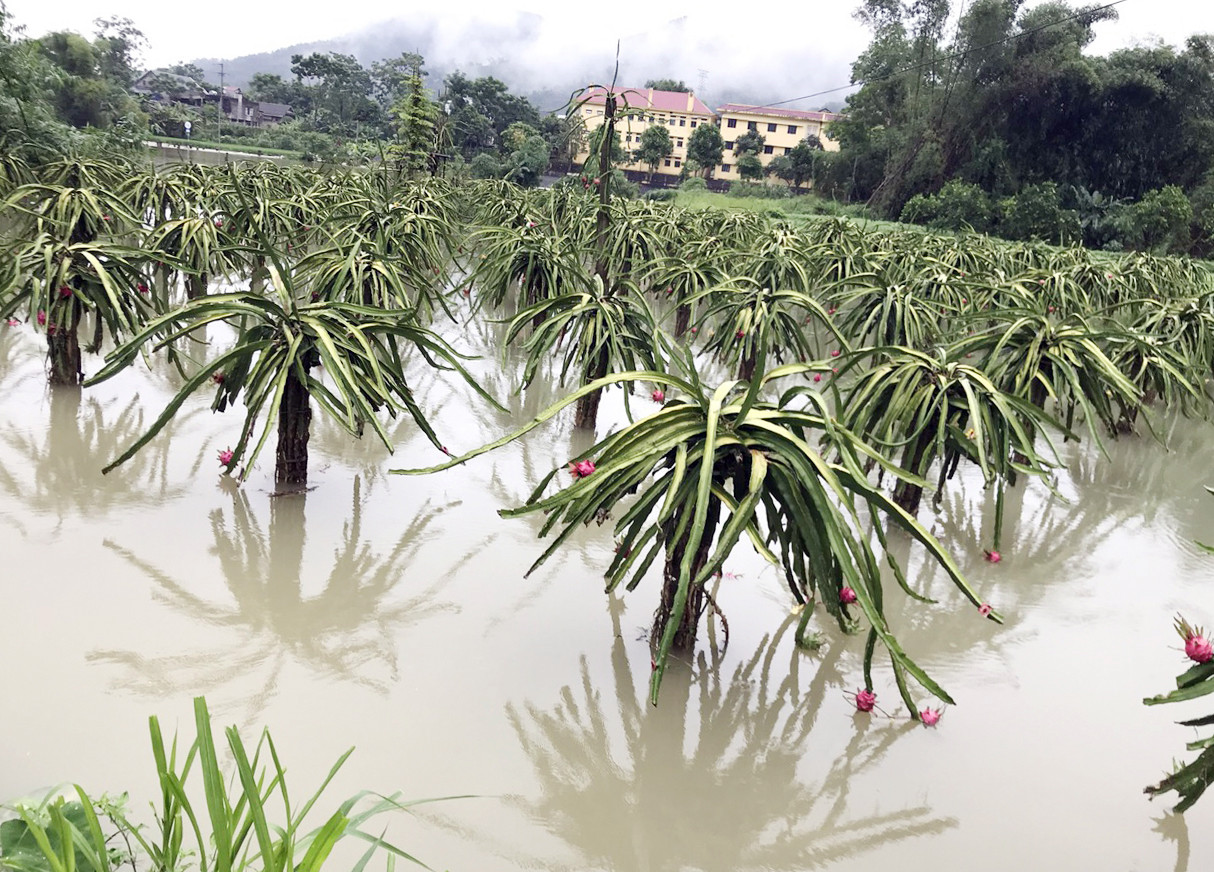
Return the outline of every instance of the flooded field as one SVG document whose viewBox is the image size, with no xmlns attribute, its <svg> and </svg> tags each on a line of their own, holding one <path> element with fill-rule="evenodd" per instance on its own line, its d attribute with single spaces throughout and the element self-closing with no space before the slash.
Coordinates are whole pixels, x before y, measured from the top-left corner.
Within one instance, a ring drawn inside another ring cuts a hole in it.
<svg viewBox="0 0 1214 872">
<path fill-rule="evenodd" d="M 715 591 L 731 632 L 723 653 L 719 625 L 704 635 L 695 658 L 668 672 L 657 708 L 646 703 L 656 579 L 629 594 L 604 596 L 601 577 L 613 550 L 609 527 L 591 527 L 528 579 L 523 574 L 540 552 L 539 519 L 501 520 L 497 510 L 521 504 L 542 475 L 588 445 L 571 431 L 572 410 L 522 441 L 456 469 L 428 477 L 389 476 L 389 467 L 427 466 L 441 459 L 410 422 L 398 426 L 391 456 L 369 438 L 357 443 L 319 417 L 313 425 L 311 490 L 276 498 L 269 452 L 242 488 L 218 474 L 217 453 L 237 439 L 238 416 L 212 414 L 201 395 L 145 451 L 106 477 L 99 472 L 154 420 L 178 383 L 167 367 L 137 367 L 90 390 L 46 388 L 42 336 L 25 326 L 0 331 L 0 536 L 5 716 L 0 722 L 0 797 L 17 798 L 71 780 L 94 792 L 130 790 L 136 814 L 155 791 L 146 716 L 191 734 L 191 698 L 205 693 L 218 723 L 272 729 L 296 792 L 306 794 L 350 744 L 358 748 L 328 794 L 331 804 L 363 787 L 417 798 L 469 793 L 476 796 L 428 806 L 393 828 L 396 841 L 438 870 L 722 870 L 1204 870 L 1214 865 L 1214 799 L 1177 818 L 1142 795 L 1195 735 L 1172 722 L 1209 713 L 1200 703 L 1147 709 L 1141 698 L 1168 690 L 1185 661 L 1172 616 L 1214 624 L 1213 563 L 1193 542 L 1214 540 L 1214 440 L 1208 423 L 1166 425 L 1167 449 L 1143 436 L 1109 443 L 1107 460 L 1090 444 L 1068 446 L 1056 496 L 1037 483 L 1009 495 L 1002 564 L 984 562 L 982 520 L 993 516 L 979 478 L 963 479 L 921 517 L 953 551 L 979 592 L 1007 618 L 1003 628 L 982 619 L 949 585 L 911 558 L 912 583 L 941 599 L 938 607 L 886 608 L 905 647 L 958 701 L 932 730 L 907 720 L 884 659 L 874 674 L 879 706 L 892 717 L 858 715 L 846 695 L 862 686 L 863 635 L 849 637 L 821 622 L 825 645 L 811 654 L 793 646 L 792 599 L 774 572 L 742 546 Z M 560 395 L 549 385 L 514 396 L 515 370 L 483 363 L 483 384 L 512 411 L 487 411 L 468 386 L 419 368 L 412 384 L 455 454 L 509 431 Z M 497 354 L 493 327 L 450 336 L 471 352 Z M 607 397 L 600 434 L 622 417 L 618 395 Z"/>
</svg>

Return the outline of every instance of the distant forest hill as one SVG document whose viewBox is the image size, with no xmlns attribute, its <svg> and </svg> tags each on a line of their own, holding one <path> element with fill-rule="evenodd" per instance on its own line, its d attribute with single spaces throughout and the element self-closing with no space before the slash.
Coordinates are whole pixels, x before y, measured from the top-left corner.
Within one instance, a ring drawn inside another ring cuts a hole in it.
<svg viewBox="0 0 1214 872">
<path fill-rule="evenodd" d="M 245 88 L 256 73 L 276 74 L 291 80 L 291 55 L 334 52 L 354 56 L 365 68 L 380 60 L 399 57 L 403 52 L 415 52 L 425 57 L 428 86 L 437 93 L 445 76 L 457 70 L 472 78 L 492 76 L 506 84 L 511 91 L 526 98 L 542 113 L 558 110 L 566 104 L 573 90 L 586 84 L 609 81 L 614 70 L 608 65 L 598 69 L 577 58 L 560 65 L 519 62 L 513 59 L 535 57 L 524 15 L 514 26 L 487 25 L 454 41 L 433 22 L 389 21 L 360 32 L 223 60 L 224 83 Z M 621 57 L 620 83 L 639 87 L 647 80 L 661 78 L 681 79 L 695 90 L 697 70 L 673 69 L 669 57 Z M 789 95 L 716 77 L 701 96 L 712 106 L 734 103 L 761 104 Z M 210 81 L 219 81 L 220 58 L 202 58 L 194 60 Z M 843 102 L 838 100 L 791 108 L 841 110 Z M 458 55 L 448 47 L 453 42 L 459 46 Z"/>
</svg>

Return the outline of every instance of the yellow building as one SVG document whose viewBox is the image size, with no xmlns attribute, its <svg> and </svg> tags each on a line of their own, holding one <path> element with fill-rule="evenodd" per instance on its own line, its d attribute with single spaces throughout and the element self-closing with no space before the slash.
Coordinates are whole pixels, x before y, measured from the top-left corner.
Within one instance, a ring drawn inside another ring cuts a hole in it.
<svg viewBox="0 0 1214 872">
<path fill-rule="evenodd" d="M 642 133 L 651 125 L 664 125 L 671 138 L 673 152 L 656 167 L 656 174 L 679 176 L 686 160 L 688 136 L 700 125 L 713 123 L 715 116 L 709 107 L 692 93 L 628 88 L 616 89 L 617 115 L 625 115 L 617 121 L 616 127 L 622 148 L 631 156 L 639 148 Z M 597 87 L 588 90 L 583 104 L 577 111 L 581 116 L 589 133 L 602 125 L 608 89 Z M 648 174 L 649 165 L 635 162 L 621 164 L 620 169 Z M 588 152 L 584 150 L 576 157 L 579 163 L 588 158 Z"/>
<path fill-rule="evenodd" d="M 720 179 L 733 180 L 739 179 L 734 148 L 737 139 L 750 131 L 757 131 L 764 139 L 764 145 L 758 156 L 765 168 L 775 156 L 787 155 L 793 147 L 809 136 L 817 137 L 826 151 L 837 151 L 840 144 L 827 138 L 826 131 L 830 124 L 843 116 L 835 113 L 806 111 L 735 104 L 728 104 L 717 109 L 725 149 L 721 165 L 716 168 L 715 176 Z"/>
</svg>

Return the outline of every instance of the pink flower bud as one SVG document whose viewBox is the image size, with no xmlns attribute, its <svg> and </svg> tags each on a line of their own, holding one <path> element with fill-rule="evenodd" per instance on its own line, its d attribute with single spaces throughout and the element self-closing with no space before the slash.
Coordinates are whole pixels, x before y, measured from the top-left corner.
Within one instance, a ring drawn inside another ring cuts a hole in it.
<svg viewBox="0 0 1214 872">
<path fill-rule="evenodd" d="M 855 603 L 857 599 L 857 595 L 854 589 L 848 586 L 844 586 L 840 591 L 839 596 L 840 603 L 844 605 Z"/>
<path fill-rule="evenodd" d="M 14 318 L 8 318 L 6 322 L 7 326 L 11 327 L 18 326 L 20 322 Z"/>
<path fill-rule="evenodd" d="M 663 403 L 665 398 L 664 392 L 660 389 L 655 389 L 651 395 L 652 400 L 657 403 Z"/>
<path fill-rule="evenodd" d="M 148 293 L 149 289 L 147 285 L 143 283 L 139 283 L 136 287 L 137 292 L 144 294 Z"/>
<path fill-rule="evenodd" d="M 813 380 L 815 382 L 820 382 L 823 376 L 819 373 L 814 375 Z"/>
<path fill-rule="evenodd" d="M 991 563 L 998 563 L 1002 560 L 1000 552 L 993 550 L 985 551 L 986 560 Z"/>
<path fill-rule="evenodd" d="M 225 449 L 218 452 L 218 459 L 221 465 L 229 466 L 233 460 L 234 454 L 231 449 Z"/>
<path fill-rule="evenodd" d="M 855 695 L 855 704 L 858 711 L 867 713 L 872 712 L 875 706 L 876 698 L 876 694 L 867 689 L 860 689 Z"/>
<path fill-rule="evenodd" d="M 72 296 L 73 292 L 71 287 L 64 285 L 59 288 L 59 293 L 62 298 L 68 298 Z"/>
<path fill-rule="evenodd" d="M 836 349 L 831 351 L 830 354 L 831 358 L 840 356 L 840 350 Z"/>
<path fill-rule="evenodd" d="M 991 604 L 983 603 L 978 609 L 980 616 L 985 618 L 991 614 L 993 610 Z"/>
<path fill-rule="evenodd" d="M 38 325 L 42 326 L 46 324 L 47 320 L 46 312 L 40 309 L 37 314 L 36 318 Z"/>
<path fill-rule="evenodd" d="M 935 726 L 939 722 L 942 712 L 938 709 L 925 708 L 919 712 L 919 718 L 923 725 L 927 727 Z"/>
</svg>

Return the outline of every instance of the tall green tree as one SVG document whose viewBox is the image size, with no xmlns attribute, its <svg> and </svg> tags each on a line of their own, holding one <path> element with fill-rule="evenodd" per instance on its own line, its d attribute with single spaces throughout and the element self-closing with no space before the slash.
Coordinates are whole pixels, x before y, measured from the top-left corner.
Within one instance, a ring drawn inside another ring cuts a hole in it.
<svg viewBox="0 0 1214 872">
<path fill-rule="evenodd" d="M 440 114 L 438 106 L 431 100 L 423 82 L 420 56 L 416 56 L 418 60 L 407 80 L 403 83 L 404 93 L 392 106 L 391 112 L 396 124 L 396 140 L 393 151 L 401 169 L 408 175 L 414 175 L 424 170 L 434 171 L 436 167 L 435 155 L 438 150 L 436 122 Z"/>
<path fill-rule="evenodd" d="M 704 124 L 699 126 L 692 132 L 687 141 L 687 153 L 688 159 L 700 167 L 701 172 L 705 178 L 711 177 L 716 167 L 720 163 L 724 153 L 724 143 L 719 130 L 715 125 Z"/>
<path fill-rule="evenodd" d="M 635 160 L 648 166 L 651 178 L 656 171 L 658 164 L 673 153 L 673 144 L 670 134 L 665 126 L 649 125 L 641 135 L 639 148 L 635 151 L 633 156 Z"/>
</svg>

